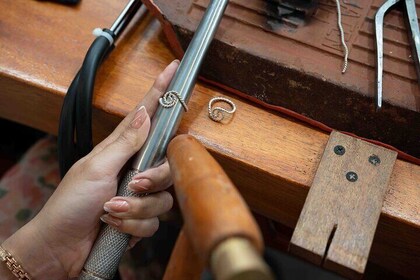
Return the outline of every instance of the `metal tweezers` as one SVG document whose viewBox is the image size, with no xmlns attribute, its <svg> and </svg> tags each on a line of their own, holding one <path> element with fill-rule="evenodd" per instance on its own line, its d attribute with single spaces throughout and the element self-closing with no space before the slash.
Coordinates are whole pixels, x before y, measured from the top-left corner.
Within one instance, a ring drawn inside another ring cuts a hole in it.
<svg viewBox="0 0 420 280">
<path fill-rule="evenodd" d="M 411 32 L 411 40 L 412 52 L 414 53 L 413 57 L 416 68 L 417 74 L 418 79 L 420 80 L 420 39 L 419 28 L 416 11 L 415 0 L 387 0 L 378 10 L 375 16 L 376 45 L 377 55 L 377 75 L 376 80 L 377 84 L 376 101 L 376 109 L 380 110 L 382 106 L 383 72 L 383 24 L 385 15 L 391 7 L 400 2 L 405 2 L 406 15 L 408 19 L 410 34 Z"/>
</svg>

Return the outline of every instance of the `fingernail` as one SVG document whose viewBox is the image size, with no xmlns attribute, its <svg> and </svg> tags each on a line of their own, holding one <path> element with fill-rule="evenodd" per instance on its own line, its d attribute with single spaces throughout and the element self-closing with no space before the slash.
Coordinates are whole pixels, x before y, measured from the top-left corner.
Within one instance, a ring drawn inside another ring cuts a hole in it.
<svg viewBox="0 0 420 280">
<path fill-rule="evenodd" d="M 168 68 L 172 66 L 174 64 L 179 65 L 180 63 L 181 62 L 177 59 L 173 60 L 166 68 Z"/>
<path fill-rule="evenodd" d="M 115 199 L 117 200 L 110 201 L 105 203 L 103 208 L 104 208 L 105 211 L 111 213 L 117 213 L 126 212 L 130 209 L 129 208 L 128 202 L 122 199 Z"/>
<path fill-rule="evenodd" d="M 131 121 L 131 125 L 132 127 L 137 129 L 141 127 L 146 119 L 146 114 L 147 116 L 146 110 L 144 106 L 141 106 L 136 113 L 132 122 Z"/>
<path fill-rule="evenodd" d="M 151 186 L 151 184 L 150 180 L 146 179 L 136 179 L 131 181 L 130 181 L 128 185 L 129 188 L 134 191 L 146 191 L 150 190 Z"/>
<path fill-rule="evenodd" d="M 107 214 L 100 216 L 101 221 L 112 226 L 119 227 L 121 224 L 121 220 L 117 218 L 111 216 Z"/>
</svg>

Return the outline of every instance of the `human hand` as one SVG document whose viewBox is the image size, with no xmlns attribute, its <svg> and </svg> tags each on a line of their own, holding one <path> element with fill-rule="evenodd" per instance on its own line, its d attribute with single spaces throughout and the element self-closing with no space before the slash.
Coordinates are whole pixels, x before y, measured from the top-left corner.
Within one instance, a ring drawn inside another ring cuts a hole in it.
<svg viewBox="0 0 420 280">
<path fill-rule="evenodd" d="M 133 191 L 141 193 L 148 192 L 149 196 L 139 197 L 115 197 L 118 183 L 118 175 L 122 167 L 143 145 L 148 135 L 150 127 L 150 116 L 154 115 L 158 105 L 158 98 L 164 93 L 180 62 L 174 60 L 159 76 L 151 89 L 137 108 L 130 113 L 108 137 L 94 148 L 92 152 L 74 164 L 63 179 L 54 193 L 39 214 L 30 222 L 3 243 L 3 247 L 14 255 L 22 264 L 25 269 L 36 279 L 66 279 L 77 276 L 80 272 L 96 238 L 100 227 L 99 219 L 123 232 L 134 236 L 128 245 L 133 246 L 139 239 L 153 235 L 158 228 L 159 222 L 157 216 L 169 210 L 172 206 L 173 200 L 171 195 L 164 190 L 171 185 L 169 166 L 167 162 L 159 166 L 137 174 L 129 185 Z"/>
</svg>

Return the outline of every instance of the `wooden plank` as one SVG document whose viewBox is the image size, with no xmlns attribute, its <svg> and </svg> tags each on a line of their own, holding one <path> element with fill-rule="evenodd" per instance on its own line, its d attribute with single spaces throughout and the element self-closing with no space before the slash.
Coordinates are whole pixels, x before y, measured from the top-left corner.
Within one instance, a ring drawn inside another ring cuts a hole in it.
<svg viewBox="0 0 420 280">
<path fill-rule="evenodd" d="M 182 122 L 179 133 L 188 133 L 199 138 L 219 161 L 253 210 L 289 227 L 295 226 L 328 139 L 328 135 L 275 112 L 263 109 L 233 95 L 199 82 L 190 101 L 189 110 Z M 0 117 L 16 121 L 55 134 L 57 130 L 58 113 L 66 90 L 81 64 L 88 47 L 93 40 L 91 30 L 96 27 L 108 27 L 126 3 L 112 0 L 95 1 L 83 0 L 77 7 L 73 8 L 42 1 L 19 1 L 5 0 L 0 2 L 0 78 Z M 99 72 L 95 89 L 94 104 L 96 142 L 111 132 L 117 122 L 132 109 L 150 87 L 158 73 L 174 58 L 161 32 L 160 24 L 149 15 L 143 16 L 138 14 Z M 395 165 L 372 249 L 371 261 L 413 278 L 418 274 L 417 266 L 420 261 L 420 180 L 420 166 L 398 160 Z M 222 125 L 209 120 L 207 116 L 207 103 L 214 96 L 225 96 L 234 101 L 238 109 L 229 125 Z"/>
<path fill-rule="evenodd" d="M 396 152 L 369 143 L 335 131 L 331 135 L 326 147 L 291 240 L 290 251 L 316 264 L 332 270 L 349 278 L 358 279 L 363 275 L 382 208 L 383 202 L 397 154 Z"/>
</svg>

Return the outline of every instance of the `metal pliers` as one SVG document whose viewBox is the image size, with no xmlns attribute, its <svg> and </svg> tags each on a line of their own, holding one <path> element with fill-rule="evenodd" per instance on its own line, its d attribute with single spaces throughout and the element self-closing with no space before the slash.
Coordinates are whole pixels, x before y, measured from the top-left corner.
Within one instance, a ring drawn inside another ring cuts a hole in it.
<svg viewBox="0 0 420 280">
<path fill-rule="evenodd" d="M 418 80 L 420 81 L 420 35 L 415 4 L 415 0 L 387 0 L 378 10 L 375 16 L 376 45 L 377 55 L 377 73 L 376 80 L 377 84 L 376 101 L 376 106 L 377 110 L 380 110 L 382 106 L 382 101 L 383 61 L 383 27 L 384 17 L 388 10 L 389 10 L 396 4 L 400 2 L 404 2 L 405 9 L 406 15 L 408 19 L 409 28 L 411 35 L 411 43 L 414 61 L 416 68 Z"/>
</svg>

